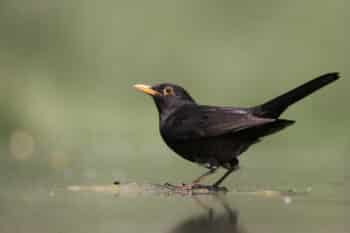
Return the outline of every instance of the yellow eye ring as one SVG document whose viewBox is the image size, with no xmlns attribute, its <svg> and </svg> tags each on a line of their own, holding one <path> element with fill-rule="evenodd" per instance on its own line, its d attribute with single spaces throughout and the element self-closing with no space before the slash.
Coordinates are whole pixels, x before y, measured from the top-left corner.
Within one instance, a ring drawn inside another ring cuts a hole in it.
<svg viewBox="0 0 350 233">
<path fill-rule="evenodd" d="M 173 88 L 169 86 L 165 87 L 163 90 L 163 94 L 166 96 L 170 95 L 174 96 L 175 94 Z"/>
</svg>

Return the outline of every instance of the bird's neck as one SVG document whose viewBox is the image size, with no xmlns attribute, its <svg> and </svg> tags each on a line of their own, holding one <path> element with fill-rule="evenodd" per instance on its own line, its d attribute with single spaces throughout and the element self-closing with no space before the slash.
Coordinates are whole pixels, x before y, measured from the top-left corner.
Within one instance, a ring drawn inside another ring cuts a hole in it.
<svg viewBox="0 0 350 233">
<path fill-rule="evenodd" d="M 180 105 L 172 106 L 168 108 L 158 109 L 159 111 L 159 118 L 160 124 L 161 124 L 167 120 L 169 116 L 176 112 L 179 108 L 183 106 L 183 104 Z"/>
<path fill-rule="evenodd" d="M 179 101 L 175 102 L 168 102 L 166 106 L 158 107 L 159 116 L 159 120 L 160 124 L 161 125 L 173 114 L 185 105 L 192 104 L 193 104 L 193 102 L 187 101 Z"/>
</svg>

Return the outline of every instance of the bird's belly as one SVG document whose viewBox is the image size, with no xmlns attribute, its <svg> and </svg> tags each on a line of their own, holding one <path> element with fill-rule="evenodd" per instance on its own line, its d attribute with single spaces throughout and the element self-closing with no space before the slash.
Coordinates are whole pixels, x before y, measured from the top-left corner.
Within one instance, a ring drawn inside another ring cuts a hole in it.
<svg viewBox="0 0 350 233">
<path fill-rule="evenodd" d="M 228 136 L 212 137 L 198 140 L 194 140 L 179 142 L 170 142 L 165 139 L 166 143 L 171 149 L 182 157 L 193 162 L 205 165 L 209 167 L 215 167 L 222 166 L 227 167 L 231 162 L 235 162 L 237 156 L 249 148 L 248 147 L 254 143 L 254 141 L 243 140 L 232 135 Z"/>
</svg>

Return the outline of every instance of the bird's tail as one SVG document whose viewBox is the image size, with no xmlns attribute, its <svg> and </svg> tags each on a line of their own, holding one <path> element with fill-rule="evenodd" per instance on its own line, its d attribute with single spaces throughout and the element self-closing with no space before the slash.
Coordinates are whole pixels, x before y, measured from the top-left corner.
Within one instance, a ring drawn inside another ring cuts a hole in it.
<svg viewBox="0 0 350 233">
<path fill-rule="evenodd" d="M 339 78 L 338 73 L 329 73 L 323 75 L 308 82 L 290 91 L 271 100 L 265 103 L 254 108 L 255 114 L 262 117 L 274 118 L 278 118 L 289 106 L 302 99 L 309 95 L 315 91 L 331 83 Z"/>
</svg>

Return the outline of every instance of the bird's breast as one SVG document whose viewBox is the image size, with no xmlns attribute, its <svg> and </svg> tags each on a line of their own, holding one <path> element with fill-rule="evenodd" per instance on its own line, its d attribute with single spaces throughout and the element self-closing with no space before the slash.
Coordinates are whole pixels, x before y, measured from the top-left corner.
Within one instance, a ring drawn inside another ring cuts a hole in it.
<svg viewBox="0 0 350 233">
<path fill-rule="evenodd" d="M 161 133 L 163 139 L 168 146 L 176 153 L 182 157 L 188 160 L 202 164 L 209 164 L 212 166 L 219 166 L 223 164 L 227 163 L 233 160 L 246 150 L 255 142 L 251 141 L 243 140 L 233 135 L 226 135 L 206 138 L 194 140 L 184 140 L 178 141 L 174 140 L 170 137 L 165 134 Z"/>
</svg>

